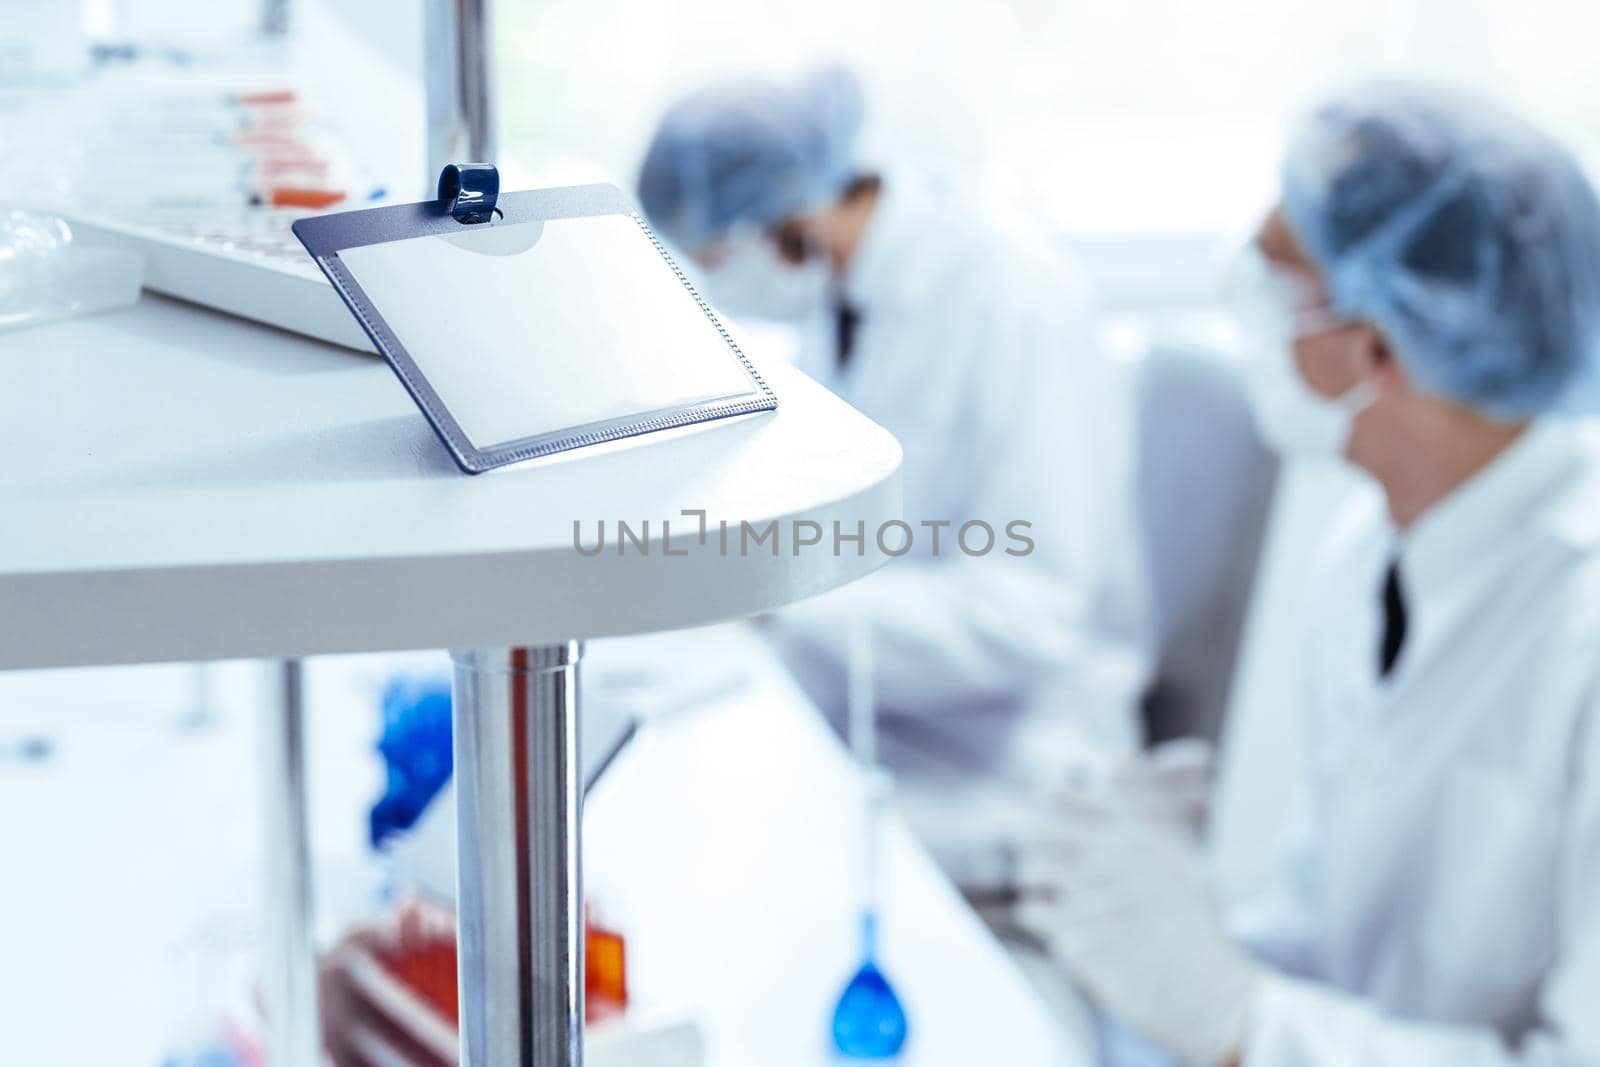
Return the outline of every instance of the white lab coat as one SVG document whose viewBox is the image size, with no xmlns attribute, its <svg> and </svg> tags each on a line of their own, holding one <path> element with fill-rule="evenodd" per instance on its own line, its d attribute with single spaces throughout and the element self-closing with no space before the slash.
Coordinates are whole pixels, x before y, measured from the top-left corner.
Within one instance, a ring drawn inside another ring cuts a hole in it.
<svg viewBox="0 0 1600 1067">
<path fill-rule="evenodd" d="M 1130 505 L 1128 405 L 1114 371 L 1094 349 L 1086 285 L 1046 226 L 936 192 L 918 176 L 890 174 L 845 280 L 845 295 L 862 315 L 850 364 L 838 368 L 834 320 L 820 317 L 806 332 L 798 362 L 803 369 L 896 436 L 904 448 L 904 517 L 916 532 L 914 551 L 860 582 L 778 613 L 771 629 L 778 650 L 814 701 L 835 717 L 843 713 L 849 620 L 865 617 L 873 632 L 882 760 L 895 772 L 909 816 L 939 838 L 929 842 L 959 880 L 974 882 L 1004 880 L 1006 857 L 992 851 L 997 826 L 1018 815 L 1016 786 L 1060 772 L 1061 762 L 1089 746 L 1121 753 L 1137 743 L 1135 704 L 1149 664 L 1144 609 Z M 954 544 L 957 528 L 971 518 L 990 522 L 1001 542 L 987 557 L 967 557 Z M 1020 558 L 1004 554 L 1006 524 L 1017 518 L 1032 522 L 1033 555 Z M 924 820 L 915 811 L 918 788 L 941 805 Z M 946 522 L 937 559 L 924 522 Z"/>
<path fill-rule="evenodd" d="M 1570 1065 L 1600 1063 L 1600 660 L 1600 452 L 1590 431 L 1551 422 L 1536 428 L 1397 539 L 1375 501 L 1363 502 L 1343 524 L 1315 573 L 1320 617 L 1307 641 L 1308 763 L 1279 882 L 1263 900 L 1236 915 L 1235 929 L 1247 945 L 1290 977 L 1267 984 L 1244 1059 L 1247 1067 Z M 1391 677 L 1378 679 L 1382 571 L 1398 547 L 1409 621 L 1408 636 Z"/>
</svg>

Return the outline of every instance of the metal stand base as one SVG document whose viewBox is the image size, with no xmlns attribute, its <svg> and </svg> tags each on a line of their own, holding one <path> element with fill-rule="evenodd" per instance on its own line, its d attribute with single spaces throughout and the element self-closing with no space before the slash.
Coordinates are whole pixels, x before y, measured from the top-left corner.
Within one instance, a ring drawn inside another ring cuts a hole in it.
<svg viewBox="0 0 1600 1067">
<path fill-rule="evenodd" d="M 583 961 L 578 734 L 578 643 L 551 646 L 453 651 L 455 771 L 458 805 L 458 916 L 461 1060 L 463 1067 L 578 1067 L 582 1060 Z"/>
</svg>

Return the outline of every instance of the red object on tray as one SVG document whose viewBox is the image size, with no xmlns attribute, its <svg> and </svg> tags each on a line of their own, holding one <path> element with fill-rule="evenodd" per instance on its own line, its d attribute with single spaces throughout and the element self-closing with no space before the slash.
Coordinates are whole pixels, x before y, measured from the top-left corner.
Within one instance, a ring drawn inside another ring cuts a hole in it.
<svg viewBox="0 0 1600 1067">
<path fill-rule="evenodd" d="M 263 201 L 274 207 L 291 207 L 311 209 L 315 210 L 325 208 L 346 199 L 346 194 L 343 190 L 295 186 L 275 186 L 267 189 L 261 194 Z"/>
<path fill-rule="evenodd" d="M 400 911 L 397 935 L 393 940 L 373 945 L 372 952 L 377 961 L 391 976 L 402 983 L 436 1013 L 455 1026 L 459 1023 L 459 990 L 457 974 L 457 955 L 453 915 L 426 915 L 415 905 L 404 905 Z"/>
<path fill-rule="evenodd" d="M 336 1003 L 324 1005 L 327 1045 L 336 1064 L 357 1065 L 382 1062 L 426 1065 L 455 1064 L 460 1011 L 454 912 L 436 903 L 416 898 L 402 903 L 385 924 L 356 931 L 345 938 L 324 963 L 325 989 Z M 623 936 L 594 922 L 586 911 L 586 1022 L 595 1022 L 621 1015 L 627 1007 L 626 948 Z"/>
<path fill-rule="evenodd" d="M 598 925 L 586 911 L 585 940 L 585 961 L 586 1021 L 591 1022 L 622 1014 L 627 1007 L 626 956 L 624 940 L 621 935 Z"/>
</svg>

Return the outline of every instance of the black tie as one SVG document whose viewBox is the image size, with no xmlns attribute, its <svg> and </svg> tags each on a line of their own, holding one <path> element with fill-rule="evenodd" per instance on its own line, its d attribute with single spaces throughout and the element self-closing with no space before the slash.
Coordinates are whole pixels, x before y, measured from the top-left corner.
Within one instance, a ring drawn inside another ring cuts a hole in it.
<svg viewBox="0 0 1600 1067">
<path fill-rule="evenodd" d="M 1384 626 L 1380 651 L 1380 677 L 1388 677 L 1397 661 L 1405 641 L 1407 626 L 1406 610 L 1399 572 L 1399 562 L 1395 559 L 1387 570 L 1383 591 Z"/>
<path fill-rule="evenodd" d="M 835 305 L 836 325 L 836 349 L 837 367 L 841 370 L 845 369 L 849 364 L 853 351 L 856 332 L 862 316 L 858 310 L 841 299 Z"/>
</svg>

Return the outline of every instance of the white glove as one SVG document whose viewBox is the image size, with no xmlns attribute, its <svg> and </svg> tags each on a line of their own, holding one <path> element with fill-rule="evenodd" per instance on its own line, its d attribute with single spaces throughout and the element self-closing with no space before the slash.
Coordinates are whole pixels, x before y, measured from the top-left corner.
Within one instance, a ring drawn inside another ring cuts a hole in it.
<svg viewBox="0 0 1600 1067">
<path fill-rule="evenodd" d="M 1024 902 L 1018 909 L 1018 922 L 1045 942 L 1092 999 L 1108 1013 L 1170 1050 L 1190 1067 L 1217 1067 L 1242 1054 L 1258 980 L 1257 966 L 1224 934 L 1196 845 L 1182 827 L 1131 802 L 1126 794 L 1107 789 L 1096 799 L 1080 794 L 1059 799 L 1057 826 L 1025 850 L 1018 868 Z"/>
<path fill-rule="evenodd" d="M 1208 823 L 1213 770 L 1213 746 L 1201 738 L 1185 738 L 1159 744 L 1147 753 L 1129 758 L 1112 771 L 1109 780 L 1110 802 L 1182 828 L 1197 841 Z"/>
</svg>

